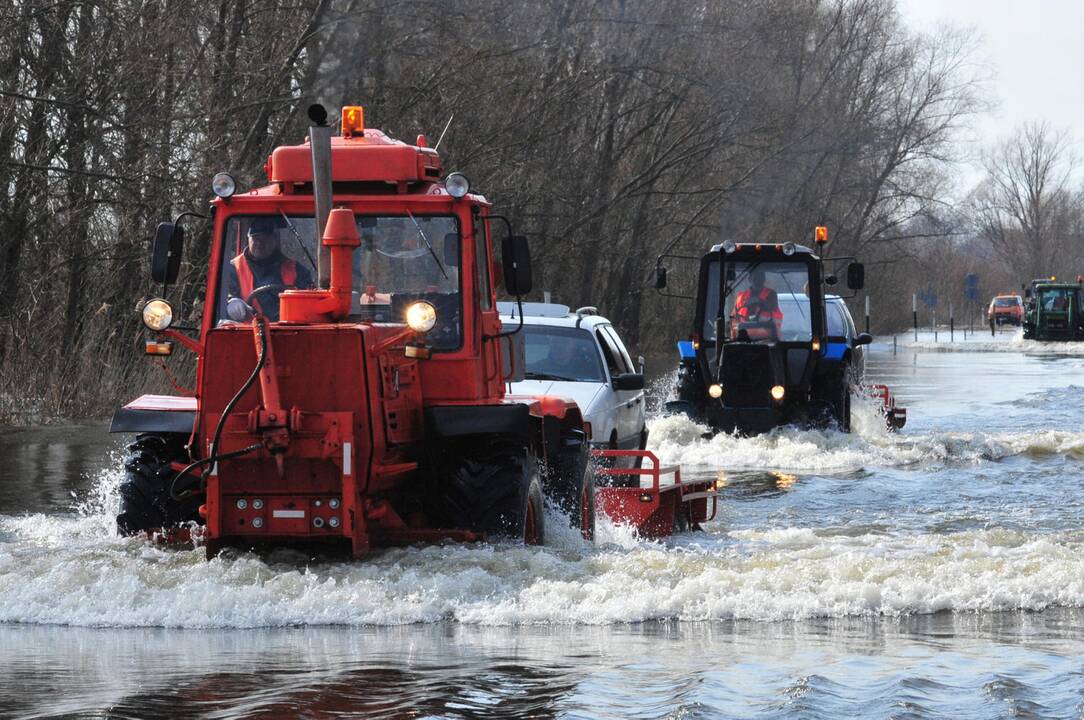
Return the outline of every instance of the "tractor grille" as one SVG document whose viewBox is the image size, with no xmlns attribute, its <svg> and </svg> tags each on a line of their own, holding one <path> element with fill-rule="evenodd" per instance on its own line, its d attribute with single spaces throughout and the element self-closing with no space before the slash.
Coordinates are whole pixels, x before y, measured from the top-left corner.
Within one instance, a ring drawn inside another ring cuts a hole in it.
<svg viewBox="0 0 1084 720">
<path fill-rule="evenodd" d="M 749 344 L 731 344 L 723 347 L 721 382 L 724 389 L 724 402 L 727 407 L 761 407 L 768 404 L 769 392 L 773 382 L 770 349 L 767 345 Z"/>
</svg>

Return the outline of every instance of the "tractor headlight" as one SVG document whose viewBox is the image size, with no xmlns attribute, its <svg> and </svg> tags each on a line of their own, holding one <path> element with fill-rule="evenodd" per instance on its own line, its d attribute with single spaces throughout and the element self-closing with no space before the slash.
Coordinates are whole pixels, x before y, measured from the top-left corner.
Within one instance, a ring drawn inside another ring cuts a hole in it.
<svg viewBox="0 0 1084 720">
<path fill-rule="evenodd" d="M 445 180 L 445 187 L 449 195 L 458 199 L 463 197 L 468 193 L 470 188 L 468 179 L 461 172 L 453 172 L 448 175 Z"/>
<path fill-rule="evenodd" d="M 227 173 L 217 173 L 212 180 L 212 190 L 215 195 L 220 198 L 227 199 L 231 197 L 236 191 L 236 183 L 233 177 Z"/>
<path fill-rule="evenodd" d="M 420 301 L 412 304 L 406 309 L 406 323 L 413 330 L 420 333 L 428 332 L 434 327 L 436 320 L 436 311 L 433 305 L 424 301 Z"/>
<path fill-rule="evenodd" d="M 785 388 L 780 385 L 776 385 L 771 388 L 770 393 L 772 399 L 776 401 L 780 401 L 784 398 L 785 394 Z"/>
<path fill-rule="evenodd" d="M 723 242 L 721 247 L 726 254 L 730 254 L 736 251 L 737 247 L 736 243 L 733 240 L 729 239 Z"/>
<path fill-rule="evenodd" d="M 163 299 L 151 299 L 144 307 L 142 311 L 142 321 L 147 328 L 154 331 L 162 331 L 167 329 L 171 326 L 173 319 L 172 309 L 169 303 Z"/>
<path fill-rule="evenodd" d="M 782 245 L 782 253 L 786 256 L 792 256 L 796 250 L 796 245 L 792 242 L 787 242 Z"/>
<path fill-rule="evenodd" d="M 711 384 L 708 389 L 708 393 L 711 398 L 716 399 L 720 398 L 723 394 L 723 388 L 718 384 Z"/>
</svg>

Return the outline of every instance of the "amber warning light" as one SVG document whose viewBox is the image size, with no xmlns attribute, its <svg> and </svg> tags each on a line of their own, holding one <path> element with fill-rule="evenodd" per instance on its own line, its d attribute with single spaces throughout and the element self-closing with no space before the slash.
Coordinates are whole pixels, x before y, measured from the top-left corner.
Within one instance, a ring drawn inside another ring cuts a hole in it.
<svg viewBox="0 0 1084 720">
<path fill-rule="evenodd" d="M 363 135 L 364 129 L 364 111 L 362 106 L 347 106 L 342 108 L 341 131 L 342 137 L 351 137 L 355 135 Z"/>
<path fill-rule="evenodd" d="M 815 235 L 814 239 L 817 244 L 823 244 L 827 243 L 829 238 L 828 233 L 828 228 L 825 226 L 817 226 L 815 229 Z"/>
</svg>

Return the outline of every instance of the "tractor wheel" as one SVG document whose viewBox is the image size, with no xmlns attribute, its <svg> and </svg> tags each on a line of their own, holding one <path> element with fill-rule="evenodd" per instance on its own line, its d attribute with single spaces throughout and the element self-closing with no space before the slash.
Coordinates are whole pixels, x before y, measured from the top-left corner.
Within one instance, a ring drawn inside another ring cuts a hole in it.
<svg viewBox="0 0 1084 720">
<path fill-rule="evenodd" d="M 831 416 L 841 432 L 850 432 L 851 426 L 851 386 L 849 380 L 849 366 L 844 365 L 838 371 L 834 372 L 824 380 L 823 391 L 823 397 L 831 407 Z"/>
<path fill-rule="evenodd" d="M 126 477 L 120 488 L 121 504 L 120 512 L 116 519 L 119 532 L 123 535 L 133 535 L 143 532 L 150 532 L 192 521 L 201 522 L 198 510 L 200 503 L 198 496 L 181 500 L 174 500 L 169 493 L 174 474 L 169 464 L 174 460 L 183 461 L 186 457 L 184 447 L 187 437 L 173 434 L 140 434 L 128 449 L 129 455 L 125 463 Z"/>
<path fill-rule="evenodd" d="M 595 523 L 595 472 L 589 453 L 589 446 L 585 433 L 575 432 L 564 438 L 556 466 L 549 468 L 545 495 L 553 503 L 579 527 L 584 538 L 591 541 L 594 537 Z"/>
<path fill-rule="evenodd" d="M 495 440 L 480 448 L 475 443 L 461 448 L 461 452 L 450 461 L 440 476 L 443 483 L 443 514 L 451 527 L 463 528 L 484 534 L 488 537 L 516 538 L 532 545 L 545 543 L 544 502 L 536 457 L 521 443 L 510 440 Z"/>
</svg>

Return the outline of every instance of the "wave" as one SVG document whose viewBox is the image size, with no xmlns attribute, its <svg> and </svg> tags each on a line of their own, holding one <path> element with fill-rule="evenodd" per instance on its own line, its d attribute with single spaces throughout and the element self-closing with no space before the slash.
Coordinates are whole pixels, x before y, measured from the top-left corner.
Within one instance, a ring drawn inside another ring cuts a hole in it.
<svg viewBox="0 0 1084 720">
<path fill-rule="evenodd" d="M 265 557 L 247 553 L 205 561 L 201 549 L 166 549 L 139 539 L 115 537 L 109 516 L 33 516 L 0 518 L 0 526 L 12 541 L 0 546 L 0 621 L 111 627 L 153 626 L 194 628 L 330 625 L 391 625 L 449 621 L 477 625 L 572 624 L 606 625 L 661 619 L 689 621 L 740 619 L 767 621 L 821 617 L 893 616 L 951 611 L 1039 610 L 1052 606 L 1084 606 L 1084 537 L 1079 533 L 1029 533 L 998 529 L 900 536 L 796 527 L 727 532 L 717 524 L 713 532 L 684 536 L 681 546 L 636 540 L 622 530 L 603 527 L 597 547 L 569 535 L 549 549 L 510 545 L 447 545 L 385 551 L 360 561 L 313 560 L 284 550 Z"/>
<path fill-rule="evenodd" d="M 1036 429 L 1013 432 L 970 432 L 890 433 L 872 401 L 854 403 L 851 434 L 830 430 L 801 430 L 793 427 L 783 428 L 756 437 L 740 437 L 726 433 L 705 438 L 708 429 L 683 416 L 658 417 L 649 422 L 649 447 L 667 463 L 731 469 L 772 469 L 813 472 L 824 471 L 852 471 L 867 467 L 925 466 L 952 463 L 972 464 L 1021 456 L 1039 457 L 1051 454 L 1084 459 L 1084 432 L 1076 432 Z"/>
</svg>

